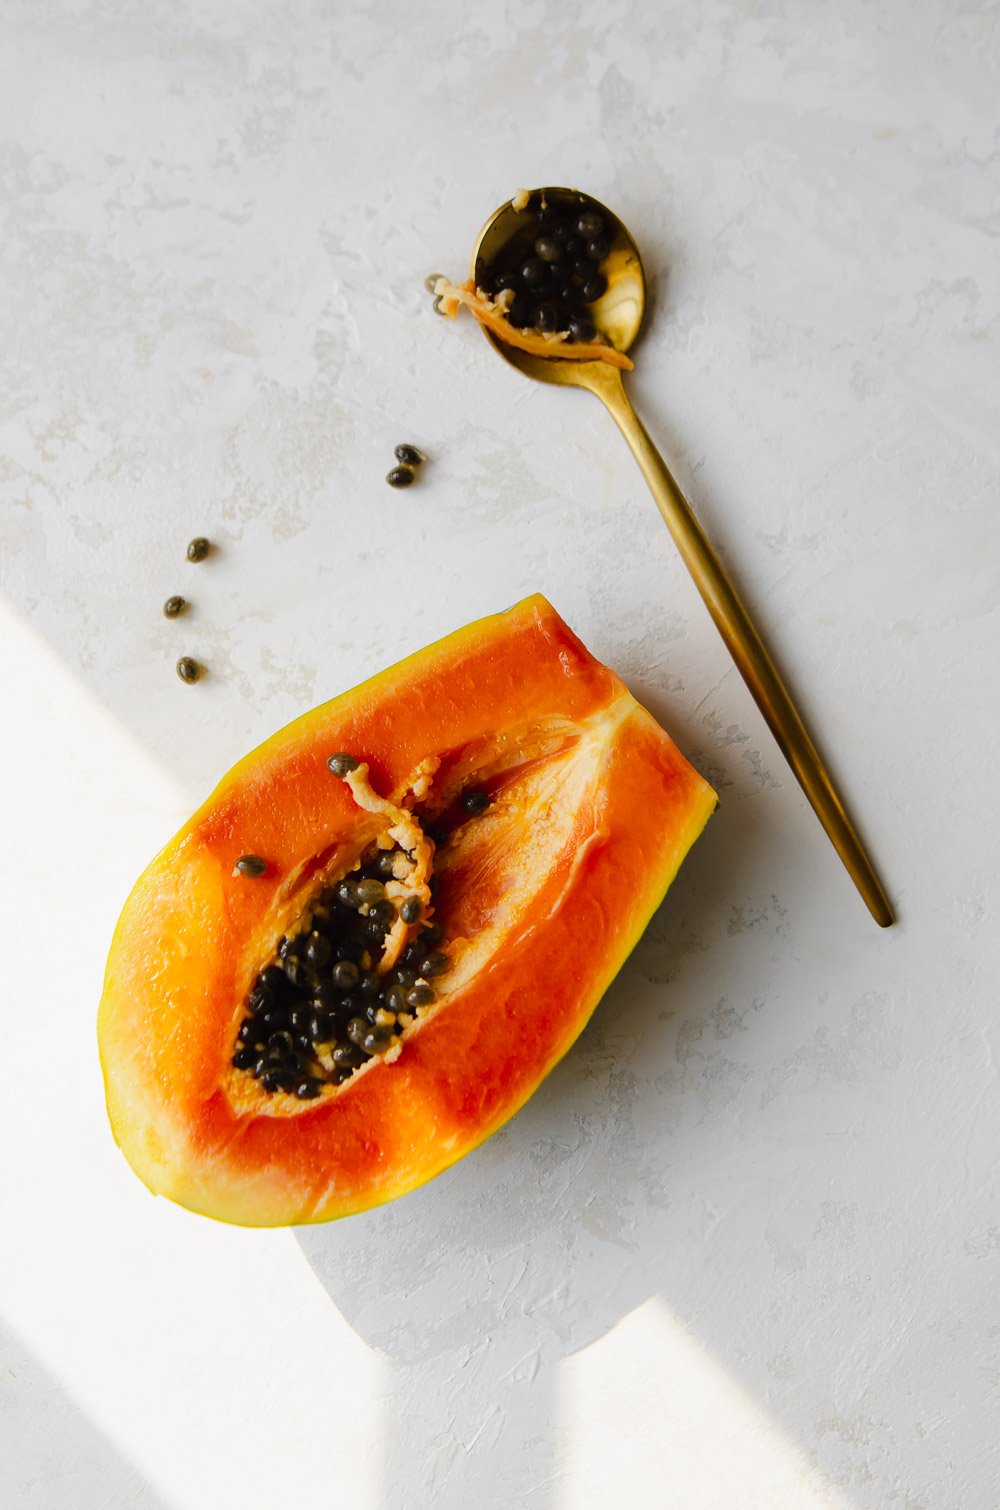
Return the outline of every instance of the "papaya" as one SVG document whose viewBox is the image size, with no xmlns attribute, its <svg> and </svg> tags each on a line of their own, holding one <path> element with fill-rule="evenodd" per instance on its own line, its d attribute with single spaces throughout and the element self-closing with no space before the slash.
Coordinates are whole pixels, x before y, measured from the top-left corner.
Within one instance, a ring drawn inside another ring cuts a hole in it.
<svg viewBox="0 0 1000 1510">
<path fill-rule="evenodd" d="M 517 1111 L 573 1043 L 635 943 L 716 804 L 715 794 L 616 674 L 591 655 L 545 599 L 534 595 L 508 611 L 475 622 L 294 721 L 240 761 L 143 873 L 126 902 L 112 940 L 98 1017 L 98 1038 L 111 1130 L 132 1167 L 151 1190 L 207 1216 L 252 1227 L 318 1222 L 364 1210 L 418 1187 L 477 1146 Z"/>
<path fill-rule="evenodd" d="M 514 326 L 506 316 L 514 296 L 509 290 L 494 299 L 471 280 L 456 286 L 442 276 L 435 281 L 433 292 L 439 312 L 449 318 L 454 318 L 463 306 L 490 332 L 505 343 L 535 356 L 580 361 L 601 361 L 624 370 L 632 370 L 634 364 L 626 354 L 619 351 L 598 331 L 590 341 L 572 342 L 565 331 L 546 333 L 532 329 L 521 329 Z"/>
</svg>

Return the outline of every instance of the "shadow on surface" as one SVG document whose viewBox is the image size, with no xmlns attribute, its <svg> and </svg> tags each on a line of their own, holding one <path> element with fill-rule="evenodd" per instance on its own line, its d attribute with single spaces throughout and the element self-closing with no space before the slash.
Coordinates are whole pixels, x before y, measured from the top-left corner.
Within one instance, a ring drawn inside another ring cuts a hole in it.
<svg viewBox="0 0 1000 1510">
<path fill-rule="evenodd" d="M 772 778 L 746 729 L 690 714 L 687 723 L 652 691 L 661 677 L 623 660 L 637 693 L 719 791 L 723 803 L 581 1040 L 512 1123 L 460 1165 L 402 1202 L 351 1221 L 297 1234 L 301 1249 L 345 1319 L 386 1360 L 381 1457 L 385 1505 L 413 1510 L 485 1503 L 548 1507 L 560 1496 L 560 1361 L 601 1338 L 648 1297 L 658 1296 L 828 1474 L 868 1505 L 890 1502 L 877 1465 L 907 1462 L 909 1504 L 947 1503 L 947 1437 L 935 1423 L 952 1420 L 963 1351 L 954 1338 L 986 1308 L 988 1237 L 947 1235 L 948 1278 L 921 1268 L 928 1233 L 948 1224 L 955 1193 L 925 1177 L 939 1163 L 938 1129 L 965 1092 L 956 1080 L 934 1081 L 934 1100 L 903 1053 L 906 980 L 897 957 L 877 951 L 871 934 L 853 931 L 853 960 L 838 942 L 837 864 L 787 777 Z M 879 1076 L 909 1063 L 922 1096 L 919 1114 L 893 1123 L 877 1104 Z M 800 950 L 812 961 L 807 979 L 822 981 L 827 960 L 836 991 L 793 1000 Z M 829 866 L 831 914 L 819 917 L 813 864 Z M 925 1300 L 936 1333 L 913 1321 L 915 1291 Z M 107 1456 L 87 1448 L 96 1472 L 110 1472 Z M 883 1375 L 896 1367 L 906 1383 L 892 1392 Z M 799 887 L 811 905 L 796 908 Z"/>
<path fill-rule="evenodd" d="M 641 1128 L 653 1116 L 668 1133 L 676 1119 L 655 1081 L 636 1076 L 629 1065 L 642 1043 L 658 1064 L 684 1015 L 704 1000 L 714 939 L 723 927 L 720 899 L 742 887 L 759 845 L 747 807 L 734 806 L 731 815 L 713 818 L 660 909 L 576 1045 L 522 1111 L 483 1147 L 405 1200 L 330 1227 L 301 1229 L 296 1235 L 306 1257 L 343 1316 L 389 1363 L 383 1408 L 385 1421 L 384 1503 L 389 1506 L 500 1504 L 539 1507 L 555 1503 L 559 1405 L 556 1382 L 560 1360 L 605 1335 L 624 1315 L 661 1289 L 662 1217 L 670 1207 L 669 1162 L 684 1155 L 649 1140 Z M 426 1461 L 415 1465 L 409 1425 L 417 1417 L 423 1425 Z M 700 769 L 714 764 L 690 739 L 680 740 Z"/>
<path fill-rule="evenodd" d="M 724 800 L 747 775 L 742 743 L 710 749 L 675 716 L 654 705 L 693 762 L 720 785 L 724 799 L 662 906 L 574 1048 L 512 1122 L 466 1160 L 400 1202 L 346 1222 L 297 1233 L 304 1254 L 344 1318 L 385 1358 L 384 1504 L 393 1510 L 490 1504 L 547 1507 L 559 1503 L 566 1433 L 560 1362 L 601 1339 L 648 1298 L 658 1297 L 788 1437 L 789 1463 L 802 1463 L 802 1505 L 884 1504 L 891 1487 L 879 1464 L 892 1464 L 894 1494 L 921 1506 L 948 1482 L 946 1455 L 921 1425 L 947 1412 L 956 1381 L 923 1362 L 921 1328 L 907 1317 L 920 1269 L 918 1229 L 935 1218 L 916 1149 L 910 1161 L 888 1150 L 915 1130 L 881 1128 L 868 1091 L 900 1059 L 889 991 L 863 990 L 846 969 L 840 997 L 784 1000 L 779 961 L 787 957 L 794 897 L 761 899 L 769 875 L 797 876 L 807 861 L 787 795 L 762 787 L 755 802 Z M 883 1373 L 904 1344 L 920 1355 L 895 1394 Z M 974 1308 L 989 1276 L 971 1267 L 964 1282 Z M 893 1164 L 884 1182 L 873 1176 L 873 1140 Z M 798 919 L 804 947 L 826 948 L 810 919 Z M 907 1442 L 908 1484 L 898 1483 L 899 1441 Z M 414 1461 L 412 1421 L 421 1421 L 422 1461 Z M 873 953 L 858 980 L 879 980 Z M 868 1122 L 856 1142 L 853 1119 L 860 1105 Z M 865 1228 L 887 1235 L 866 1247 Z"/>
<path fill-rule="evenodd" d="M 713 690 L 683 718 L 656 693 L 668 678 L 641 661 L 643 636 L 620 627 L 606 656 L 719 792 L 723 803 L 579 1043 L 510 1125 L 453 1170 L 395 1205 L 297 1238 L 309 1262 L 348 1323 L 386 1359 L 381 1455 L 385 1504 L 412 1510 L 486 1503 L 549 1507 L 559 1499 L 560 1365 L 653 1295 L 665 1303 L 823 1467 L 854 1489 L 892 1431 L 900 1438 L 885 1460 L 909 1462 L 917 1495 L 935 1442 L 904 1435 L 951 1412 L 952 1377 L 926 1378 L 907 1397 L 888 1401 L 878 1376 L 906 1323 L 907 1265 L 922 1251 L 917 1219 L 941 1220 L 921 1203 L 920 1158 L 899 1157 L 886 1183 L 852 1191 L 852 1163 L 893 1145 L 862 1096 L 826 1097 L 831 1087 L 863 1085 L 900 1049 L 886 1039 L 877 987 L 894 988 L 871 950 L 850 970 L 822 935 L 813 909 L 795 913 L 795 892 L 815 862 L 829 867 L 831 894 L 841 882 L 836 863 L 766 736 Z M 52 647 L 119 722 L 194 792 L 191 772 L 239 736 L 221 720 L 184 747 L 159 740 L 115 677 L 109 683 L 57 634 Z M 819 980 L 826 949 L 842 1000 L 788 1000 L 796 972 L 776 965 L 808 950 Z M 905 1256 L 893 1239 L 852 1250 L 860 1232 L 881 1233 L 898 1219 Z M 870 1119 L 856 1142 L 849 1120 L 859 1107 Z M 854 1360 L 849 1384 L 839 1368 L 845 1349 Z M 975 1309 L 977 1276 L 966 1284 L 965 1301 Z M 789 1206 L 788 1171 L 798 1187 Z"/>
<path fill-rule="evenodd" d="M 123 1510 L 170 1510 L 166 1503 L 150 1486 L 144 1476 L 96 1426 L 4 1322 L 0 1320 L 0 1458 L 3 1480 L 0 1498 L 5 1510 Z"/>
</svg>

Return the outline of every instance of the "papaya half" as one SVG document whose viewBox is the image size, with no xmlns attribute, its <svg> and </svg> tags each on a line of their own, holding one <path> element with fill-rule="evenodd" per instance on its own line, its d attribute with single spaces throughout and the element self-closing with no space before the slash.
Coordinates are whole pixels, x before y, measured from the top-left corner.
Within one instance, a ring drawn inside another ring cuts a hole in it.
<svg viewBox="0 0 1000 1510">
<path fill-rule="evenodd" d="M 498 615 L 475 622 L 294 721 L 241 761 L 142 875 L 125 905 L 113 939 L 97 1023 L 110 1124 L 128 1160 L 150 1189 L 202 1214 L 252 1227 L 317 1222 L 368 1209 L 419 1186 L 472 1150 L 516 1112 L 574 1041 L 638 938 L 717 802 L 714 793 L 618 677 L 589 653 L 545 599 L 537 595 Z"/>
</svg>

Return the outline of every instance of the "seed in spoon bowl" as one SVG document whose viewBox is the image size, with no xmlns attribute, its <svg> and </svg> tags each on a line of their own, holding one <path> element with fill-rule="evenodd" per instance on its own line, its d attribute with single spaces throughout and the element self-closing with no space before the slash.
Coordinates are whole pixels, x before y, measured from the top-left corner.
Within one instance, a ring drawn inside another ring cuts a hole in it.
<svg viewBox="0 0 1000 1510">
<path fill-rule="evenodd" d="M 580 361 L 601 361 L 626 370 L 632 366 L 615 331 L 593 307 L 604 301 L 614 281 L 627 277 L 637 257 L 611 213 L 577 190 L 523 191 L 497 213 L 481 235 L 473 277 L 464 284 L 454 285 L 442 277 L 433 284 L 438 312 L 453 318 L 463 306 L 498 340 L 534 356 Z"/>
</svg>

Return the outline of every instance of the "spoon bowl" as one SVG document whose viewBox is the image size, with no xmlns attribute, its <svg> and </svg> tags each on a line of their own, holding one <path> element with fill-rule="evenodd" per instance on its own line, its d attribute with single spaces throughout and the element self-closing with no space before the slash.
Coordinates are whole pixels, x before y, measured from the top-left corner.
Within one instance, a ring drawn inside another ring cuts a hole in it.
<svg viewBox="0 0 1000 1510">
<path fill-rule="evenodd" d="M 894 921 L 891 905 L 830 776 L 758 632 L 688 502 L 634 410 L 626 392 L 621 369 L 608 361 L 572 358 L 570 346 L 553 345 L 553 356 L 540 356 L 520 350 L 484 327 L 488 339 L 507 362 L 534 380 L 588 389 L 601 399 L 618 425 L 645 477 L 658 508 L 733 659 L 804 792 L 875 920 L 883 927 Z M 559 186 L 533 191 L 522 209 L 509 200 L 490 217 L 478 236 L 471 260 L 475 287 L 489 286 L 489 274 L 502 252 L 505 260 L 532 254 L 537 228 L 534 206 L 540 201 L 566 214 L 592 209 L 601 215 L 611 248 L 600 266 L 608 285 L 602 297 L 587 307 L 594 327 L 620 352 L 627 353 L 641 331 L 646 305 L 646 284 L 641 260 L 633 237 L 616 215 L 590 196 Z"/>
<path fill-rule="evenodd" d="M 627 353 L 640 333 L 646 309 L 646 282 L 639 251 L 629 231 L 614 213 L 594 198 L 574 189 L 550 187 L 532 192 L 530 204 L 535 207 L 541 194 L 546 204 L 567 215 L 593 209 L 604 219 L 604 234 L 610 242 L 610 249 L 600 268 L 608 283 L 604 295 L 587 308 L 594 327 L 620 352 Z M 500 253 L 520 252 L 529 257 L 537 231 L 534 225 L 535 208 L 516 209 L 510 200 L 489 218 L 478 235 L 472 256 L 472 279 L 480 287 Z M 506 344 L 487 330 L 486 334 L 497 351 L 514 366 L 536 380 L 578 386 L 592 386 L 580 378 L 580 369 L 602 368 L 607 364 L 556 357 L 544 359 Z"/>
</svg>

